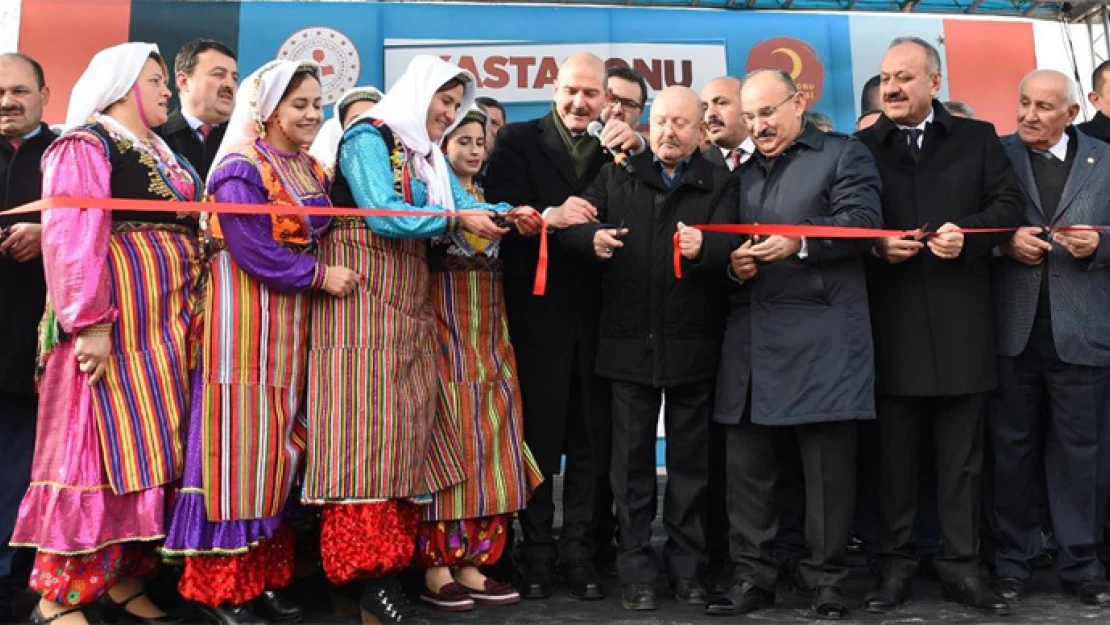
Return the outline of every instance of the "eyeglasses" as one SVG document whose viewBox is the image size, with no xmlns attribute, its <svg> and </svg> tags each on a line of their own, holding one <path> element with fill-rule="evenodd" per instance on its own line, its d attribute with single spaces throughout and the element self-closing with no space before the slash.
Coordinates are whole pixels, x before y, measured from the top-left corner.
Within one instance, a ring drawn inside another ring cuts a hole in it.
<svg viewBox="0 0 1110 625">
<path fill-rule="evenodd" d="M 762 119 L 770 119 L 778 112 L 780 108 L 796 97 L 801 92 L 795 92 L 779 103 L 773 106 L 765 107 L 761 109 L 754 114 L 750 113 L 742 113 L 741 118 L 744 123 L 751 125 Z"/>
<path fill-rule="evenodd" d="M 631 111 L 641 110 L 642 106 L 639 102 L 632 100 L 618 97 L 614 95 L 610 95 L 607 100 L 607 104 L 610 106 L 621 106 L 623 109 Z"/>
</svg>

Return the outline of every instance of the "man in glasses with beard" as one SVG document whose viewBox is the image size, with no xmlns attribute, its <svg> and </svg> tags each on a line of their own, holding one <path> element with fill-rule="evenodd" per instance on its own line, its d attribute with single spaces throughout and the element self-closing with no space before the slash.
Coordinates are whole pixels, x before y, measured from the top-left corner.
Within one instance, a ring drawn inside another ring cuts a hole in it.
<svg viewBox="0 0 1110 625">
<path fill-rule="evenodd" d="M 33 379 L 35 371 L 37 327 L 44 309 L 46 290 L 40 247 L 41 228 L 37 214 L 0 217 L 0 455 L 5 464 L 0 473 L 0 623 L 12 622 L 11 600 L 26 584 L 35 552 L 26 550 L 18 551 L 8 546 L 21 500 L 28 486 L 34 445 L 37 398 Z M 0 210 L 5 210 L 39 199 L 42 185 L 40 162 L 44 152 L 57 137 L 41 120 L 49 95 L 42 68 L 35 60 L 17 53 L 0 54 Z"/>
<path fill-rule="evenodd" d="M 232 111 L 239 78 L 235 53 L 226 45 L 210 39 L 197 39 L 181 47 L 175 59 L 175 79 L 181 106 L 157 132 L 175 152 L 183 155 L 193 166 L 202 179 L 206 179 L 217 150 L 222 140 Z"/>
</svg>

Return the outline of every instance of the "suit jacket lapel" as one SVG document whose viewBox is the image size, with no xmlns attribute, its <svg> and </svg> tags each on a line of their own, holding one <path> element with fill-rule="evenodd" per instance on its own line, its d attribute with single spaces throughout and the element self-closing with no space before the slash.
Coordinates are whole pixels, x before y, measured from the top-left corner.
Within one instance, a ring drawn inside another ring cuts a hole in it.
<svg viewBox="0 0 1110 625">
<path fill-rule="evenodd" d="M 578 179 L 568 152 L 551 113 L 542 119 L 540 123 L 541 135 L 539 143 L 541 150 L 545 152 L 552 161 L 557 171 L 571 187 L 576 187 Z"/>
<path fill-rule="evenodd" d="M 1004 146 L 1015 170 L 1016 175 L 1026 194 L 1030 199 L 1035 210 L 1027 210 L 1027 216 L 1035 223 L 1043 224 L 1045 221 L 1043 208 L 1027 150 L 1024 144 L 1017 135 L 1011 135 L 1004 140 Z M 1057 217 L 1061 211 L 1057 210 Z"/>
<path fill-rule="evenodd" d="M 1097 167 L 1104 166 L 1093 156 L 1094 148 L 1090 140 L 1083 140 L 1073 134 L 1072 139 L 1079 141 L 1074 160 L 1070 169 L 1066 183 L 1051 224 L 1056 224 L 1064 213 L 1074 201 Z"/>
</svg>

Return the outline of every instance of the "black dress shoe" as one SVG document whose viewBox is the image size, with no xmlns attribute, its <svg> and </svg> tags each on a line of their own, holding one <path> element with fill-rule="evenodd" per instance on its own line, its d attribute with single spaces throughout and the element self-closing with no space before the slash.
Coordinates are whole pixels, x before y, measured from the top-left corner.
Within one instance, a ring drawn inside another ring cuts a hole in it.
<svg viewBox="0 0 1110 625">
<path fill-rule="evenodd" d="M 832 586 L 823 586 L 816 589 L 813 596 L 812 607 L 816 616 L 821 619 L 840 620 L 846 619 L 849 615 L 849 611 L 847 606 L 843 599 L 840 589 Z"/>
<path fill-rule="evenodd" d="M 252 609 L 256 615 L 272 623 L 295 623 L 303 620 L 303 611 L 301 607 L 288 601 L 274 591 L 266 591 L 252 601 Z"/>
<path fill-rule="evenodd" d="M 992 591 L 1002 599 L 1008 602 L 1022 602 L 1025 596 L 1025 582 L 1017 577 L 1010 576 L 993 577 L 991 587 Z"/>
<path fill-rule="evenodd" d="M 74 613 L 82 613 L 86 620 L 91 625 L 97 624 L 101 623 L 96 612 L 85 607 L 77 607 L 64 610 L 48 617 L 43 614 L 37 604 L 33 609 L 29 617 L 29 622 L 33 625 L 46 625 Z"/>
<path fill-rule="evenodd" d="M 693 579 L 677 579 L 674 584 L 675 588 L 674 595 L 677 601 L 686 605 L 703 606 L 707 604 L 707 593 L 705 588 L 699 580 Z"/>
<path fill-rule="evenodd" d="M 1093 577 L 1086 577 L 1077 582 L 1065 580 L 1061 581 L 1064 593 L 1077 596 L 1084 604 L 1099 607 L 1110 607 L 1110 582 L 1104 579 Z"/>
<path fill-rule="evenodd" d="M 657 609 L 656 596 L 654 585 L 652 582 L 636 582 L 623 585 L 622 590 L 622 605 L 625 609 L 637 611 Z"/>
<path fill-rule="evenodd" d="M 520 584 L 518 589 L 522 598 L 533 600 L 541 600 L 551 597 L 553 593 L 554 578 L 553 567 L 546 563 L 526 562 Z"/>
<path fill-rule="evenodd" d="M 127 610 L 127 605 L 146 594 L 142 589 L 121 602 L 117 603 L 106 593 L 98 603 L 98 607 L 107 622 L 146 625 L 181 625 L 184 621 L 179 618 L 170 615 L 148 618 L 137 615 Z"/>
<path fill-rule="evenodd" d="M 723 596 L 710 600 L 706 606 L 706 612 L 711 615 L 733 615 L 746 614 L 761 609 L 774 607 L 775 601 L 775 596 L 773 592 L 757 587 L 748 582 L 733 584 Z"/>
<path fill-rule="evenodd" d="M 890 612 L 898 608 L 907 602 L 910 595 L 911 585 L 910 581 L 891 577 L 891 578 L 882 579 L 876 588 L 864 598 L 863 607 L 866 612 L 881 614 Z"/>
<path fill-rule="evenodd" d="M 404 593 L 398 580 L 394 578 L 379 578 L 366 581 L 359 598 L 359 602 L 363 623 L 391 624 L 415 622 L 416 610 Z"/>
<path fill-rule="evenodd" d="M 225 604 L 217 608 L 201 605 L 197 606 L 198 611 L 204 618 L 206 622 L 216 625 L 267 625 L 265 621 L 255 616 L 248 604 Z"/>
<path fill-rule="evenodd" d="M 586 560 L 577 560 L 564 567 L 564 575 L 572 597 L 581 600 L 598 600 L 604 598 L 604 589 L 600 577 L 590 561 Z"/>
<path fill-rule="evenodd" d="M 942 589 L 942 596 L 947 601 L 958 603 L 985 613 L 1004 616 L 1011 613 L 1008 603 L 995 595 L 979 577 L 968 577 L 956 583 L 943 584 Z"/>
</svg>

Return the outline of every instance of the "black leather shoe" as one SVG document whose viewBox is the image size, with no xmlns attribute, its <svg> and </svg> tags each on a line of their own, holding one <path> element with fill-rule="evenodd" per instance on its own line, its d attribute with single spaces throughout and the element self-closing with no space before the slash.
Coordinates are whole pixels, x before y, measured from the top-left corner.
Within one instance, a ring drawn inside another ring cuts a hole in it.
<svg viewBox="0 0 1110 625">
<path fill-rule="evenodd" d="M 552 566 L 546 563 L 526 562 L 524 568 L 522 578 L 518 589 L 522 598 L 533 600 L 541 600 L 551 597 L 553 593 L 554 577 Z"/>
<path fill-rule="evenodd" d="M 843 599 L 840 589 L 832 586 L 824 586 L 816 589 L 813 595 L 812 608 L 816 616 L 821 619 L 840 620 L 847 619 L 849 615 L 849 611 L 847 606 Z"/>
<path fill-rule="evenodd" d="M 600 577 L 590 561 L 586 560 L 579 560 L 570 563 L 564 567 L 564 576 L 572 597 L 579 600 L 598 600 L 604 598 L 604 589 Z"/>
<path fill-rule="evenodd" d="M 204 618 L 206 622 L 216 625 L 267 625 L 265 621 L 255 616 L 248 604 L 225 604 L 217 608 L 201 605 L 197 605 L 197 610 Z"/>
<path fill-rule="evenodd" d="M 274 591 L 266 591 L 252 601 L 252 610 L 258 616 L 272 623 L 295 623 L 303 620 L 303 610 L 299 606 L 288 601 Z"/>
<path fill-rule="evenodd" d="M 681 603 L 694 606 L 704 606 L 707 602 L 707 593 L 705 588 L 699 580 L 693 579 L 677 579 L 674 585 L 675 589 L 674 594 L 676 600 Z"/>
<path fill-rule="evenodd" d="M 870 613 L 882 614 L 890 612 L 900 607 L 909 600 L 911 587 L 910 581 L 891 577 L 881 580 L 876 588 L 864 598 L 863 605 L 864 610 Z"/>
<path fill-rule="evenodd" d="M 1110 607 L 1110 582 L 1104 579 L 1093 577 L 1086 577 L 1077 582 L 1065 580 L 1061 581 L 1063 589 L 1066 594 L 1077 596 L 1081 602 L 1087 605 L 1099 607 Z"/>
<path fill-rule="evenodd" d="M 106 593 L 98 603 L 98 607 L 105 619 L 110 622 L 143 625 L 181 625 L 184 621 L 179 618 L 168 615 L 150 618 L 141 617 L 127 610 L 128 604 L 145 595 L 145 591 L 140 590 L 121 602 L 117 603 Z"/>
<path fill-rule="evenodd" d="M 706 606 L 706 612 L 711 615 L 721 615 L 728 616 L 733 615 L 746 614 L 760 609 L 773 608 L 775 603 L 775 596 L 773 592 L 757 587 L 748 582 L 733 583 L 723 596 L 710 600 Z"/>
<path fill-rule="evenodd" d="M 29 622 L 33 625 L 47 625 L 64 617 L 76 613 L 82 613 L 86 620 L 91 625 L 101 623 L 95 612 L 84 607 L 77 607 L 64 610 L 48 617 L 43 614 L 37 604 L 33 609 L 29 617 Z"/>
<path fill-rule="evenodd" d="M 958 603 L 985 613 L 1004 616 L 1011 613 L 1008 603 L 995 595 L 979 577 L 969 577 L 957 583 L 943 584 L 942 589 L 942 596 L 947 601 Z"/>
<path fill-rule="evenodd" d="M 625 609 L 637 611 L 657 609 L 656 596 L 654 585 L 652 582 L 636 582 L 623 585 L 622 590 L 622 605 Z"/>
<path fill-rule="evenodd" d="M 380 578 L 367 581 L 359 597 L 359 602 L 363 623 L 391 624 L 415 622 L 415 609 L 402 590 L 398 580 L 391 578 Z"/>
<path fill-rule="evenodd" d="M 992 578 L 991 590 L 1003 600 L 1009 602 L 1022 602 L 1025 596 L 1025 581 L 1011 575 Z"/>
</svg>

